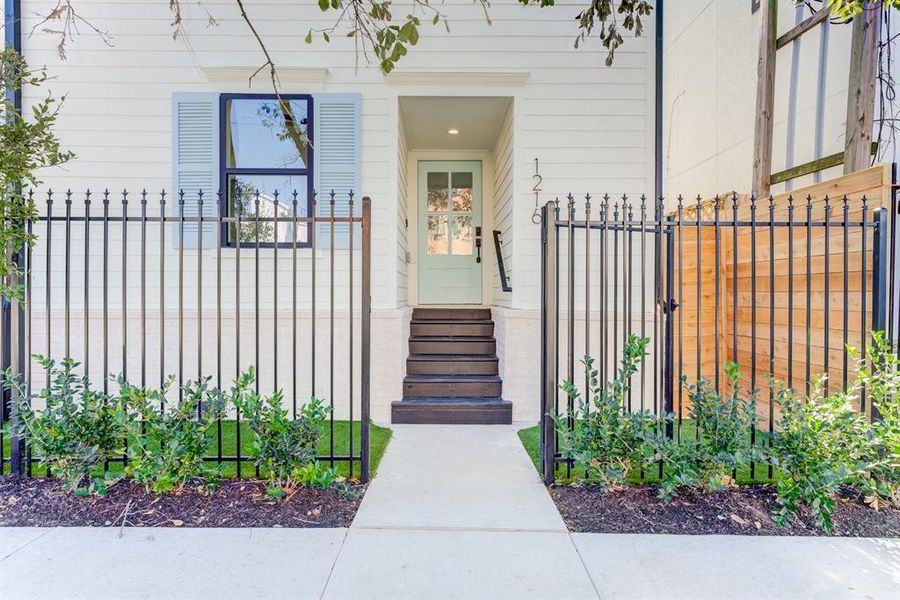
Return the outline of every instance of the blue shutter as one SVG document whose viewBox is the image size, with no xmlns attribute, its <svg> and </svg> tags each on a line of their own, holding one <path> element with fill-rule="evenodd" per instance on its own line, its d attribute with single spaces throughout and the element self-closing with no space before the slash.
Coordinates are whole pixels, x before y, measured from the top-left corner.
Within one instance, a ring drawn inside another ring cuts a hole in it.
<svg viewBox="0 0 900 600">
<path fill-rule="evenodd" d="M 355 212 L 359 214 L 361 210 L 360 98 L 360 94 L 319 94 L 314 96 L 314 188 L 317 192 L 318 216 L 330 216 L 330 192 L 335 191 L 335 216 L 347 216 L 349 212 L 349 191 L 354 193 Z M 335 229 L 335 248 L 344 248 L 348 246 L 348 224 L 336 224 Z M 321 224 L 317 232 L 316 247 L 327 247 L 330 243 L 330 224 Z M 354 231 L 355 246 L 361 238 Z"/>
<path fill-rule="evenodd" d="M 179 192 L 184 191 L 184 217 L 195 218 L 199 215 L 199 191 L 203 192 L 203 216 L 214 216 L 217 211 L 217 195 L 219 184 L 219 93 L 173 93 L 173 186 L 167 209 L 168 216 L 179 216 Z M 184 223 L 184 235 L 183 246 L 187 248 L 197 248 L 199 241 L 197 222 Z M 216 231 L 214 223 L 203 225 L 202 247 L 214 247 L 216 243 Z M 171 238 L 176 248 L 180 245 L 180 223 L 173 224 L 174 233 Z"/>
</svg>

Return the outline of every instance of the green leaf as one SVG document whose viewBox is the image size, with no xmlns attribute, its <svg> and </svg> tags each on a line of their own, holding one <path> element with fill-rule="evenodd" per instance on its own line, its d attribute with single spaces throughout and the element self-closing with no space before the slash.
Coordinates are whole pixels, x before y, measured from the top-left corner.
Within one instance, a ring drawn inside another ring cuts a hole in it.
<svg viewBox="0 0 900 600">
<path fill-rule="evenodd" d="M 318 5 L 321 11 L 325 11 L 329 9 L 330 5 L 330 4 L 329 0 L 318 0 Z"/>
<path fill-rule="evenodd" d="M 305 38 L 305 42 L 308 44 L 311 44 L 312 42 L 312 31 L 310 30 L 307 34 Z"/>
</svg>

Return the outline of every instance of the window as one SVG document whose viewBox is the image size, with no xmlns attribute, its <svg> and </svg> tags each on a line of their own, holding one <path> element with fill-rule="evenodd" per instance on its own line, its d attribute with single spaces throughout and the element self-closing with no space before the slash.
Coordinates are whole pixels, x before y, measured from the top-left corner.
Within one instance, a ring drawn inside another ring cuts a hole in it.
<svg viewBox="0 0 900 600">
<path fill-rule="evenodd" d="M 224 226 L 223 237 L 229 247 L 237 244 L 255 246 L 270 247 L 275 245 L 286 246 L 309 246 L 311 223 L 298 223 L 296 229 L 291 221 L 294 213 L 294 195 L 296 191 L 298 217 L 308 217 L 311 212 L 313 176 L 313 149 L 312 142 L 313 104 L 311 96 L 284 94 L 279 98 L 273 95 L 233 94 L 222 96 L 220 102 L 221 135 L 220 186 L 227 194 L 223 208 L 224 216 L 233 218 L 239 216 L 242 223 L 230 222 Z M 276 224 L 273 220 L 276 216 L 285 220 Z"/>
</svg>

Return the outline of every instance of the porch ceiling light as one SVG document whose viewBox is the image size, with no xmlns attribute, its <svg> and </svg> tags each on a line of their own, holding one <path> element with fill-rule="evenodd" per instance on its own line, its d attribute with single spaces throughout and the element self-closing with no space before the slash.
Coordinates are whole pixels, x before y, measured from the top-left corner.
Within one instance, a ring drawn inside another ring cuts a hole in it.
<svg viewBox="0 0 900 600">
<path fill-rule="evenodd" d="M 459 134 L 459 130 L 455 128 L 450 128 L 447 133 L 452 136 L 458 135 Z"/>
</svg>

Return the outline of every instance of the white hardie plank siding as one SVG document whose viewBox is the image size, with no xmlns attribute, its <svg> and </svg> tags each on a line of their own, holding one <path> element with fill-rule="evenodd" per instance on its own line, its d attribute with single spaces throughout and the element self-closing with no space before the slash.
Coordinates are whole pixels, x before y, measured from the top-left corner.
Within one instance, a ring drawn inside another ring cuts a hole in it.
<svg viewBox="0 0 900 600">
<path fill-rule="evenodd" d="M 362 194 L 373 201 L 372 253 L 373 350 L 372 415 L 378 421 L 389 419 L 389 401 L 400 398 L 407 321 L 405 252 L 416 243 L 405 239 L 402 157 L 405 152 L 396 106 L 401 95 L 513 97 L 496 149 L 494 221 L 510 251 L 506 266 L 515 268 L 512 294 L 494 293 L 499 333 L 502 329 L 504 396 L 515 403 L 515 420 L 537 419 L 538 384 L 539 226 L 532 223 L 534 158 L 538 159 L 543 178 L 541 203 L 568 194 L 653 194 L 653 18 L 645 22 L 645 38 L 627 38 L 611 69 L 602 65 L 606 54 L 594 39 L 575 51 L 576 16 L 584 4 L 568 1 L 543 9 L 506 0 L 491 3 L 489 26 L 480 7 L 467 0 L 450 0 L 440 6 L 450 22 L 450 32 L 424 24 L 420 42 L 399 64 L 397 73 L 490 73 L 519 75 L 520 82 L 406 84 L 386 78 L 354 51 L 354 41 L 336 34 L 330 42 L 302 43 L 307 30 L 330 27 L 336 12 L 322 13 L 314 3 L 289 0 L 247 0 L 247 10 L 282 71 L 282 90 L 293 93 L 361 93 Z M 130 190 L 129 210 L 138 211 L 134 196 L 142 187 L 152 192 L 172 188 L 172 93 L 196 91 L 269 93 L 270 87 L 263 71 L 248 90 L 246 78 L 262 63 L 262 56 L 233 3 L 223 0 L 183 4 L 183 36 L 173 41 L 167 2 L 136 3 L 130 0 L 88 1 L 78 4 L 80 14 L 113 36 L 111 48 L 86 30 L 68 45 L 65 63 L 57 55 L 55 36 L 39 32 L 24 40 L 25 55 L 33 65 L 48 65 L 54 92 L 68 95 L 57 129 L 64 146 L 76 152 L 78 158 L 64 168 L 44 173 L 45 188 Z M 23 0 L 24 30 L 28 32 L 55 3 Z M 262 307 L 273 310 L 272 268 L 266 253 L 261 256 Z M 252 340 L 254 305 L 251 293 L 242 298 L 245 339 Z M 308 311 L 308 254 L 303 254 L 300 305 Z M 346 253 L 338 253 L 336 282 L 346 298 Z M 318 370 L 327 369 L 327 339 L 320 325 Z M 241 252 L 241 280 L 255 269 L 251 250 Z M 133 273 L 128 279 L 130 309 L 136 310 L 139 280 Z M 319 276 L 319 308 L 327 305 L 328 276 Z M 196 260 L 185 261 L 185 281 L 196 281 Z M 290 285 L 289 264 L 279 268 L 279 289 Z M 391 11 L 399 16 L 414 10 L 410 3 L 396 3 Z M 111 244 L 110 265 L 121 265 L 120 246 Z M 204 346 L 204 370 L 208 370 L 215 345 Z M 167 282 L 177 281 L 176 267 L 167 259 Z M 233 273 L 236 259 L 230 250 L 223 270 Z M 36 253 L 35 282 L 41 281 L 42 255 Z M 98 269 L 99 249 L 93 247 L 91 269 Z M 118 306 L 120 293 L 110 289 L 111 306 Z M 286 329 L 279 337 L 279 347 L 291 341 Z M 279 367 L 281 382 L 289 378 L 289 367 Z M 287 311 L 290 304 L 279 295 L 279 311 Z M 73 355 L 83 345 L 73 332 Z M 341 378 L 334 395 L 343 395 L 346 385 Z M 207 10 L 220 25 L 207 27 Z M 211 294 L 204 294 L 204 307 L 214 306 Z M 253 350 L 245 348 L 241 358 L 254 359 Z M 61 257 L 62 244 L 54 244 L 54 257 Z M 233 284 L 224 297 L 233 305 Z M 81 296 L 73 287 L 73 309 Z M 270 332 L 272 320 L 263 322 L 263 331 Z M 192 347 L 185 359 L 196 362 Z M 176 306 L 174 289 L 168 308 Z M 167 332 L 167 345 L 177 338 Z M 205 336 L 214 325 L 204 323 Z M 54 305 L 64 296 L 54 293 Z M 147 293 L 155 300 L 158 288 Z"/>
<path fill-rule="evenodd" d="M 513 270 L 513 237 L 514 207 L 515 199 L 513 186 L 514 176 L 514 140 L 513 133 L 514 121 L 513 116 L 514 108 L 511 103 L 506 110 L 498 133 L 496 145 L 494 149 L 493 198 L 493 229 L 501 232 L 502 252 L 507 278 L 511 281 Z M 503 291 L 498 267 L 494 265 L 493 280 L 493 296 L 495 305 L 508 307 L 511 303 L 512 293 Z M 493 247 L 493 232 L 485 236 L 485 243 Z M 494 256 L 495 264 L 500 257 Z"/>
<path fill-rule="evenodd" d="M 407 254 L 409 250 L 408 229 L 407 223 L 408 217 L 408 211 L 407 204 L 408 200 L 407 161 L 407 142 L 402 119 L 398 119 L 398 149 L 396 170 L 398 179 L 397 194 L 397 307 L 406 306 L 408 294 L 408 269 Z"/>
</svg>

